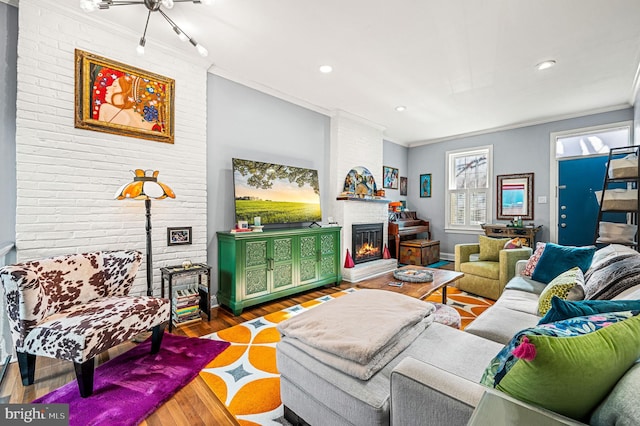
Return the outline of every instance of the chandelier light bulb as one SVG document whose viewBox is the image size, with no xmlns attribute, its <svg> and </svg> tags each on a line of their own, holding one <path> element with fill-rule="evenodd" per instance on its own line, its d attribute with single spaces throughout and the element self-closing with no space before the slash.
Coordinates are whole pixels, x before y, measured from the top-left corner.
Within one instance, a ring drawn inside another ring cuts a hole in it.
<svg viewBox="0 0 640 426">
<path fill-rule="evenodd" d="M 164 7 L 168 9 L 172 9 L 174 6 L 174 0 L 162 0 L 161 2 Z"/>
<path fill-rule="evenodd" d="M 86 12 L 92 12 L 99 9 L 99 1 L 91 0 L 80 0 L 80 8 Z"/>
<path fill-rule="evenodd" d="M 146 40 L 143 38 L 141 38 L 139 43 L 137 47 L 136 46 L 136 51 L 138 55 L 139 56 L 143 56 L 145 52 L 145 47 Z"/>
<path fill-rule="evenodd" d="M 197 45 L 195 46 L 199 54 L 203 57 L 207 57 L 208 55 L 208 51 L 206 48 L 199 44 L 195 44 Z"/>
</svg>

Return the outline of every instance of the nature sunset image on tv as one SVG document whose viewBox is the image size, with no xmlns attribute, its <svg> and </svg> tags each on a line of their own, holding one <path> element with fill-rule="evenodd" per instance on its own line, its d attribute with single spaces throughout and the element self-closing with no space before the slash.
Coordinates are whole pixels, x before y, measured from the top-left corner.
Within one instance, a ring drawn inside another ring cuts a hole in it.
<svg viewBox="0 0 640 426">
<path fill-rule="evenodd" d="M 260 217 L 263 224 L 317 222 L 321 221 L 321 214 L 318 175 L 317 170 L 233 158 L 233 165 L 236 221 L 244 220 L 253 224 L 253 217 Z"/>
</svg>

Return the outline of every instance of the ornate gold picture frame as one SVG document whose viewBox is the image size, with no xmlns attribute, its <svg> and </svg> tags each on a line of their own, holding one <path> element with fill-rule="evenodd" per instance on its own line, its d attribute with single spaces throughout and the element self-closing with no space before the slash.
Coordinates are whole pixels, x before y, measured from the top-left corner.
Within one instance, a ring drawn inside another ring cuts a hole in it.
<svg viewBox="0 0 640 426">
<path fill-rule="evenodd" d="M 78 128 L 158 141 L 168 143 L 174 143 L 174 80 L 166 77 L 120 63 L 91 53 L 75 49 L 75 127 Z"/>
</svg>

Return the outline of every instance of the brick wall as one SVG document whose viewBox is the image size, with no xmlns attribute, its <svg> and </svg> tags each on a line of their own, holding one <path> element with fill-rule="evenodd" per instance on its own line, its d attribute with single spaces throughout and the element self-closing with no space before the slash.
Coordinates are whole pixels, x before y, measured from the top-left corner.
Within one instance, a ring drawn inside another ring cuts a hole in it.
<svg viewBox="0 0 640 426">
<path fill-rule="evenodd" d="M 17 118 L 16 138 L 17 150 L 17 199 L 16 240 L 18 262 L 53 255 L 99 250 L 136 249 L 145 254 L 145 202 L 131 200 L 119 201 L 112 199 L 116 190 L 132 178 L 130 170 L 137 168 L 160 170 L 159 180 L 170 185 L 178 198 L 152 201 L 153 250 L 155 294 L 159 295 L 160 267 L 189 259 L 193 262 L 206 262 L 206 69 L 193 49 L 183 52 L 171 52 L 149 43 L 144 58 L 135 55 L 136 37 L 111 26 L 100 24 L 98 19 L 81 12 L 70 12 L 45 0 L 21 0 L 19 14 Z M 74 128 L 74 52 L 76 48 L 87 51 L 155 73 L 175 79 L 175 144 L 170 144 Z M 192 226 L 193 244 L 168 247 L 166 240 L 166 227 Z M 145 259 L 134 284 L 133 293 L 144 293 L 146 288 Z"/>
<path fill-rule="evenodd" d="M 330 157 L 330 186 L 334 191 L 336 198 L 342 191 L 347 173 L 356 166 L 366 167 L 372 174 L 379 189 L 382 189 L 383 145 L 383 129 L 376 125 L 359 118 L 341 112 L 332 117 L 331 126 Z M 333 197 L 329 216 L 333 217 L 342 227 L 341 254 L 341 260 L 343 264 L 347 248 L 350 248 L 352 235 L 351 229 L 352 224 L 384 222 L 384 243 L 387 243 L 388 208 L 386 203 L 350 201 L 339 201 Z"/>
</svg>

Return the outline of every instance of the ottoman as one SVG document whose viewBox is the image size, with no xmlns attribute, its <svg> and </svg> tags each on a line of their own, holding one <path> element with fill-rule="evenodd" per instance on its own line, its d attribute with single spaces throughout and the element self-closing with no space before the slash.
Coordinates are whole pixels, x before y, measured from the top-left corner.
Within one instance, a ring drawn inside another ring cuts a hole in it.
<svg viewBox="0 0 640 426">
<path fill-rule="evenodd" d="M 461 319 L 460 315 L 456 309 L 450 306 L 441 303 L 429 302 L 436 306 L 436 309 L 434 313 L 434 322 L 449 326 L 454 328 L 459 329 L 461 325 Z"/>
</svg>

